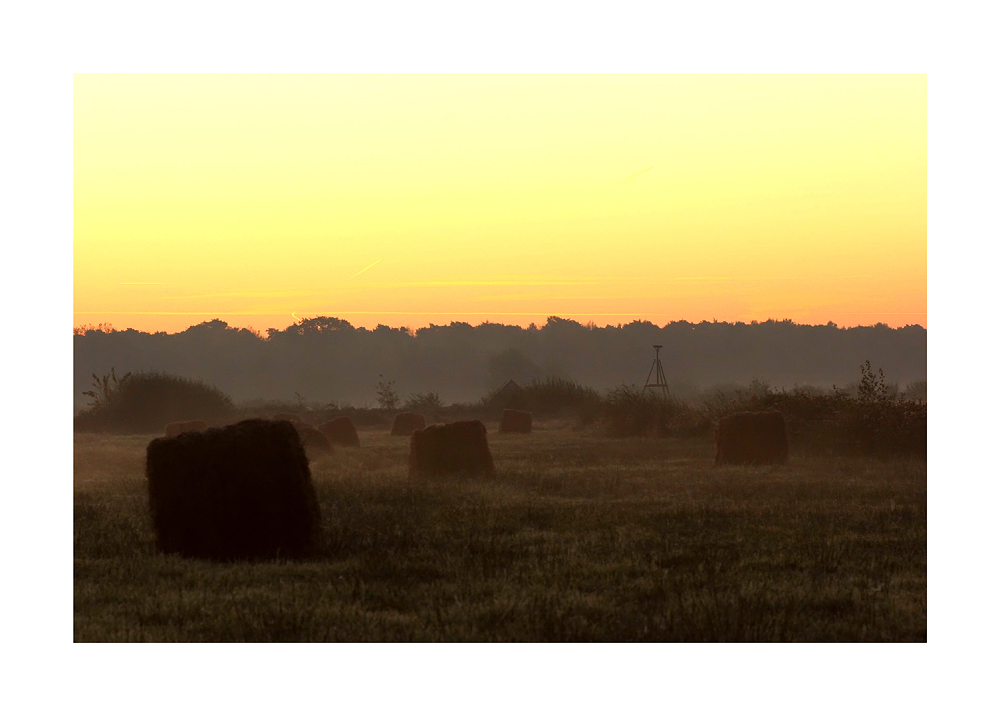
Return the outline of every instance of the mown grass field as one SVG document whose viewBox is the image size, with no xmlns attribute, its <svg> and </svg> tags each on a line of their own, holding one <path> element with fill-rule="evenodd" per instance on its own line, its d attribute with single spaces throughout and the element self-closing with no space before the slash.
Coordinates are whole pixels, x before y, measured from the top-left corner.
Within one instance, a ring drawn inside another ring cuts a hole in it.
<svg viewBox="0 0 1000 716">
<path fill-rule="evenodd" d="M 813 456 L 794 452 L 787 466 L 714 468 L 714 447 L 708 440 L 612 439 L 565 429 L 538 430 L 530 436 L 498 435 L 493 424 L 489 437 L 498 472 L 496 481 L 411 484 L 407 478 L 408 439 L 362 430 L 360 449 L 342 448 L 310 465 L 324 517 L 320 554 L 309 560 L 219 564 L 156 554 L 147 510 L 144 471 L 145 446 L 153 436 L 75 435 L 74 453 L 74 639 L 82 641 L 926 641 L 926 461 Z"/>
</svg>

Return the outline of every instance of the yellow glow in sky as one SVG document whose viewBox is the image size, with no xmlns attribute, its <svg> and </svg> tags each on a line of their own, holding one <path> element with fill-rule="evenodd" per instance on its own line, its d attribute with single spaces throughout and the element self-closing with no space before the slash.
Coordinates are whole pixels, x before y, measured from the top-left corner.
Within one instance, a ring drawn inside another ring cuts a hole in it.
<svg viewBox="0 0 1000 716">
<path fill-rule="evenodd" d="M 111 322 L 115 327 L 174 331 L 217 317 L 237 326 L 284 327 L 299 317 L 335 315 L 361 326 L 493 321 L 526 325 L 553 315 L 598 323 L 790 319 L 803 323 L 926 325 L 926 75 L 76 75 L 74 84 L 74 324 Z"/>
</svg>

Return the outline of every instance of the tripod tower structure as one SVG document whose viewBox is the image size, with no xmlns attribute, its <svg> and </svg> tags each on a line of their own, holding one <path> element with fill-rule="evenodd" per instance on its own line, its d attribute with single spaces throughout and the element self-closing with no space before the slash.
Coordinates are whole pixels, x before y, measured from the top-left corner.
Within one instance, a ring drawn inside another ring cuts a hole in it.
<svg viewBox="0 0 1000 716">
<path fill-rule="evenodd" d="M 664 397 L 669 396 L 669 390 L 660 359 L 659 354 L 662 345 L 654 345 L 655 353 L 654 361 L 649 373 L 644 387 L 644 391 L 647 389 L 660 389 Z"/>
</svg>

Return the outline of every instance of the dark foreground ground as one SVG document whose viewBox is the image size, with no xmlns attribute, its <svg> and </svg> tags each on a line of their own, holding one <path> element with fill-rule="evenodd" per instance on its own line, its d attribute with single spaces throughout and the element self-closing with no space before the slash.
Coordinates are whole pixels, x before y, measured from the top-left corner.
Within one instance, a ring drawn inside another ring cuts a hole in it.
<svg viewBox="0 0 1000 716">
<path fill-rule="evenodd" d="M 83 641 L 926 641 L 926 462 L 794 455 L 786 467 L 713 467 L 713 445 L 703 441 L 613 439 L 567 430 L 541 430 L 529 436 L 497 435 L 493 425 L 489 437 L 499 474 L 494 482 L 409 484 L 406 475 L 407 439 L 362 431 L 360 449 L 342 449 L 311 464 L 323 514 L 322 553 L 310 560 L 223 565 L 156 554 L 146 507 L 144 450 L 152 436 L 75 436 L 74 522 L 74 639 Z"/>
</svg>

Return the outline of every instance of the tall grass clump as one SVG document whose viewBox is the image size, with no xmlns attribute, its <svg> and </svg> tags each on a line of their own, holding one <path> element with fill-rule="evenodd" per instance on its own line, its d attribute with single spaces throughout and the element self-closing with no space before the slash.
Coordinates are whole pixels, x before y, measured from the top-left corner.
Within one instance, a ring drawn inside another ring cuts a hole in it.
<svg viewBox="0 0 1000 716">
<path fill-rule="evenodd" d="M 233 417 L 235 410 L 233 401 L 227 394 L 215 387 L 200 381 L 154 371 L 129 374 L 119 380 L 106 381 L 95 376 L 95 383 L 102 387 L 101 391 L 88 392 L 94 399 L 93 404 L 76 418 L 75 429 L 83 431 L 103 431 L 125 433 L 148 433 L 161 431 L 167 423 L 182 420 L 201 419 L 211 424 L 224 422 Z"/>
<path fill-rule="evenodd" d="M 680 401 L 672 397 L 626 385 L 622 385 L 609 391 L 602 401 L 600 415 L 607 434 L 613 437 L 654 436 L 665 437 L 675 435 L 687 437 L 708 433 L 712 427 L 711 419 L 703 407 Z"/>
<path fill-rule="evenodd" d="M 571 411 L 576 413 L 585 421 L 597 412 L 600 402 L 600 396 L 596 390 L 584 386 L 577 382 L 556 377 L 549 377 L 542 380 L 533 380 L 525 389 L 528 410 L 539 415 L 551 415 Z"/>
<path fill-rule="evenodd" d="M 443 407 L 442 402 L 437 392 L 428 392 L 423 394 L 417 393 L 410 396 L 403 404 L 403 410 L 410 412 L 417 412 L 426 414 L 430 416 L 437 415 Z"/>
<path fill-rule="evenodd" d="M 590 423 L 598 413 L 601 400 L 598 392 L 575 381 L 551 376 L 543 379 L 537 379 L 519 390 L 496 394 L 484 398 L 482 402 L 483 407 L 492 413 L 505 409 L 526 410 L 538 416 L 575 415 L 583 423 Z"/>
<path fill-rule="evenodd" d="M 674 406 L 668 398 L 638 389 L 633 386 L 623 385 L 609 391 L 602 403 L 602 416 L 608 434 L 613 437 L 621 437 L 636 436 L 648 433 L 655 429 L 660 432 Z"/>
</svg>

